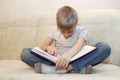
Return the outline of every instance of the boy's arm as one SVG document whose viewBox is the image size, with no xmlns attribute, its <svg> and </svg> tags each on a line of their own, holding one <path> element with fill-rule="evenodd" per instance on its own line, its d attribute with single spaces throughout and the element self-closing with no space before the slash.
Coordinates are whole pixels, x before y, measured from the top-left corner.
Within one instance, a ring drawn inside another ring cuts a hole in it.
<svg viewBox="0 0 120 80">
<path fill-rule="evenodd" d="M 55 65 L 56 69 L 66 69 L 69 64 L 70 60 L 76 53 L 80 51 L 84 44 L 85 40 L 83 37 L 79 37 L 71 49 L 64 53 L 63 54 L 60 58 L 58 58 L 56 62 L 56 67 Z"/>
<path fill-rule="evenodd" d="M 57 51 L 55 47 L 51 46 L 51 44 L 52 44 L 54 40 L 52 38 L 48 37 L 47 38 L 42 44 L 40 47 L 41 49 L 45 51 L 54 56 L 57 56 Z"/>
<path fill-rule="evenodd" d="M 44 41 L 40 47 L 42 50 L 47 51 L 47 47 L 51 45 L 53 41 L 53 39 L 49 37 L 46 37 L 48 38 Z"/>
<path fill-rule="evenodd" d="M 71 49 L 64 53 L 63 52 L 63 57 L 64 55 L 71 58 L 81 50 L 84 44 L 85 40 L 83 37 L 79 37 Z"/>
</svg>

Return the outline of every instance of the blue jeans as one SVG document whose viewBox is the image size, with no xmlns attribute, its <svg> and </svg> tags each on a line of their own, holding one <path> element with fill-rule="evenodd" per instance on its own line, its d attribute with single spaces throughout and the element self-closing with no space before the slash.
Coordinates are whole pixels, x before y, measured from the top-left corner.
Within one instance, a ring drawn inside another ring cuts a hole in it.
<svg viewBox="0 0 120 80">
<path fill-rule="evenodd" d="M 76 60 L 70 63 L 72 66 L 75 72 L 81 72 L 81 71 L 85 66 L 90 65 L 94 66 L 100 63 L 106 59 L 110 54 L 111 53 L 111 49 L 107 44 L 100 42 L 95 45 L 97 48 L 97 49 L 84 56 L 83 57 Z M 55 65 L 51 62 L 41 57 L 40 57 L 37 55 L 31 52 L 31 48 L 26 48 L 24 49 L 23 50 L 21 56 L 21 60 L 27 64 L 32 67 L 34 67 L 34 64 L 40 62 L 38 63 L 43 63 L 49 65 L 49 66 L 53 66 Z"/>
</svg>

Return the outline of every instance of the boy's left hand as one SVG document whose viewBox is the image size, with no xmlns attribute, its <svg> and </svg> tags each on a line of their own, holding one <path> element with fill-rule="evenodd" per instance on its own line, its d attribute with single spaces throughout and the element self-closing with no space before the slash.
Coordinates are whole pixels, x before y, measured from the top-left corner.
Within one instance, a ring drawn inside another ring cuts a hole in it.
<svg viewBox="0 0 120 80">
<path fill-rule="evenodd" d="M 69 64 L 71 57 L 68 57 L 67 55 L 63 55 L 59 57 L 58 58 L 55 63 L 56 64 L 55 67 L 56 70 L 66 70 Z"/>
</svg>

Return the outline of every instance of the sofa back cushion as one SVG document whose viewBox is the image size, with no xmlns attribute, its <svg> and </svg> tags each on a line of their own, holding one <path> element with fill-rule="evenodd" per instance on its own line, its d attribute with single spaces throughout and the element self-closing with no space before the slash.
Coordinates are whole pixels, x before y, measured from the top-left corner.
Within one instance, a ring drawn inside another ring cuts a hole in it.
<svg viewBox="0 0 120 80">
<path fill-rule="evenodd" d="M 11 16 L 1 16 L 0 22 L 0 59 L 20 59 L 20 55 L 23 48 L 28 47 L 32 47 L 39 46 L 45 39 L 53 27 L 55 27 L 56 23 L 55 19 L 55 15 L 49 14 L 41 15 L 23 14 L 25 15 Z M 111 46 L 112 52 L 111 56 L 110 57 L 110 63 L 120 65 L 120 49 L 119 51 L 120 45 L 120 10 L 83 10 L 85 11 L 80 11 L 78 12 L 79 16 L 79 25 L 86 27 L 86 28 L 88 31 L 88 44 L 93 45 L 100 41 L 103 42 L 107 43 Z"/>
</svg>

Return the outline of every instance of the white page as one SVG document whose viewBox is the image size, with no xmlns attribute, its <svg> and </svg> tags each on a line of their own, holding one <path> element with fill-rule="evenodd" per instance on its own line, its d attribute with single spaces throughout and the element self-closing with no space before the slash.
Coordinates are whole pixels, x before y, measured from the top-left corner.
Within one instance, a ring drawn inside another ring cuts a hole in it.
<svg viewBox="0 0 120 80">
<path fill-rule="evenodd" d="M 79 51 L 76 55 L 72 57 L 71 61 L 73 61 L 87 54 L 90 54 L 88 53 L 96 49 L 97 48 L 92 46 L 86 45 L 80 50 L 82 51 Z"/>
<path fill-rule="evenodd" d="M 55 62 L 57 59 L 57 57 L 55 57 L 42 50 L 38 47 L 36 47 L 31 50 L 31 51 L 47 59 L 53 62 Z"/>
<path fill-rule="evenodd" d="M 86 45 L 81 49 L 81 51 L 76 54 L 76 55 L 71 58 L 71 62 L 87 54 L 97 48 L 92 46 Z M 31 50 L 32 51 L 37 54 L 53 62 L 55 62 L 57 59 L 57 57 L 53 56 L 42 50 L 38 47 L 36 47 Z"/>
</svg>

